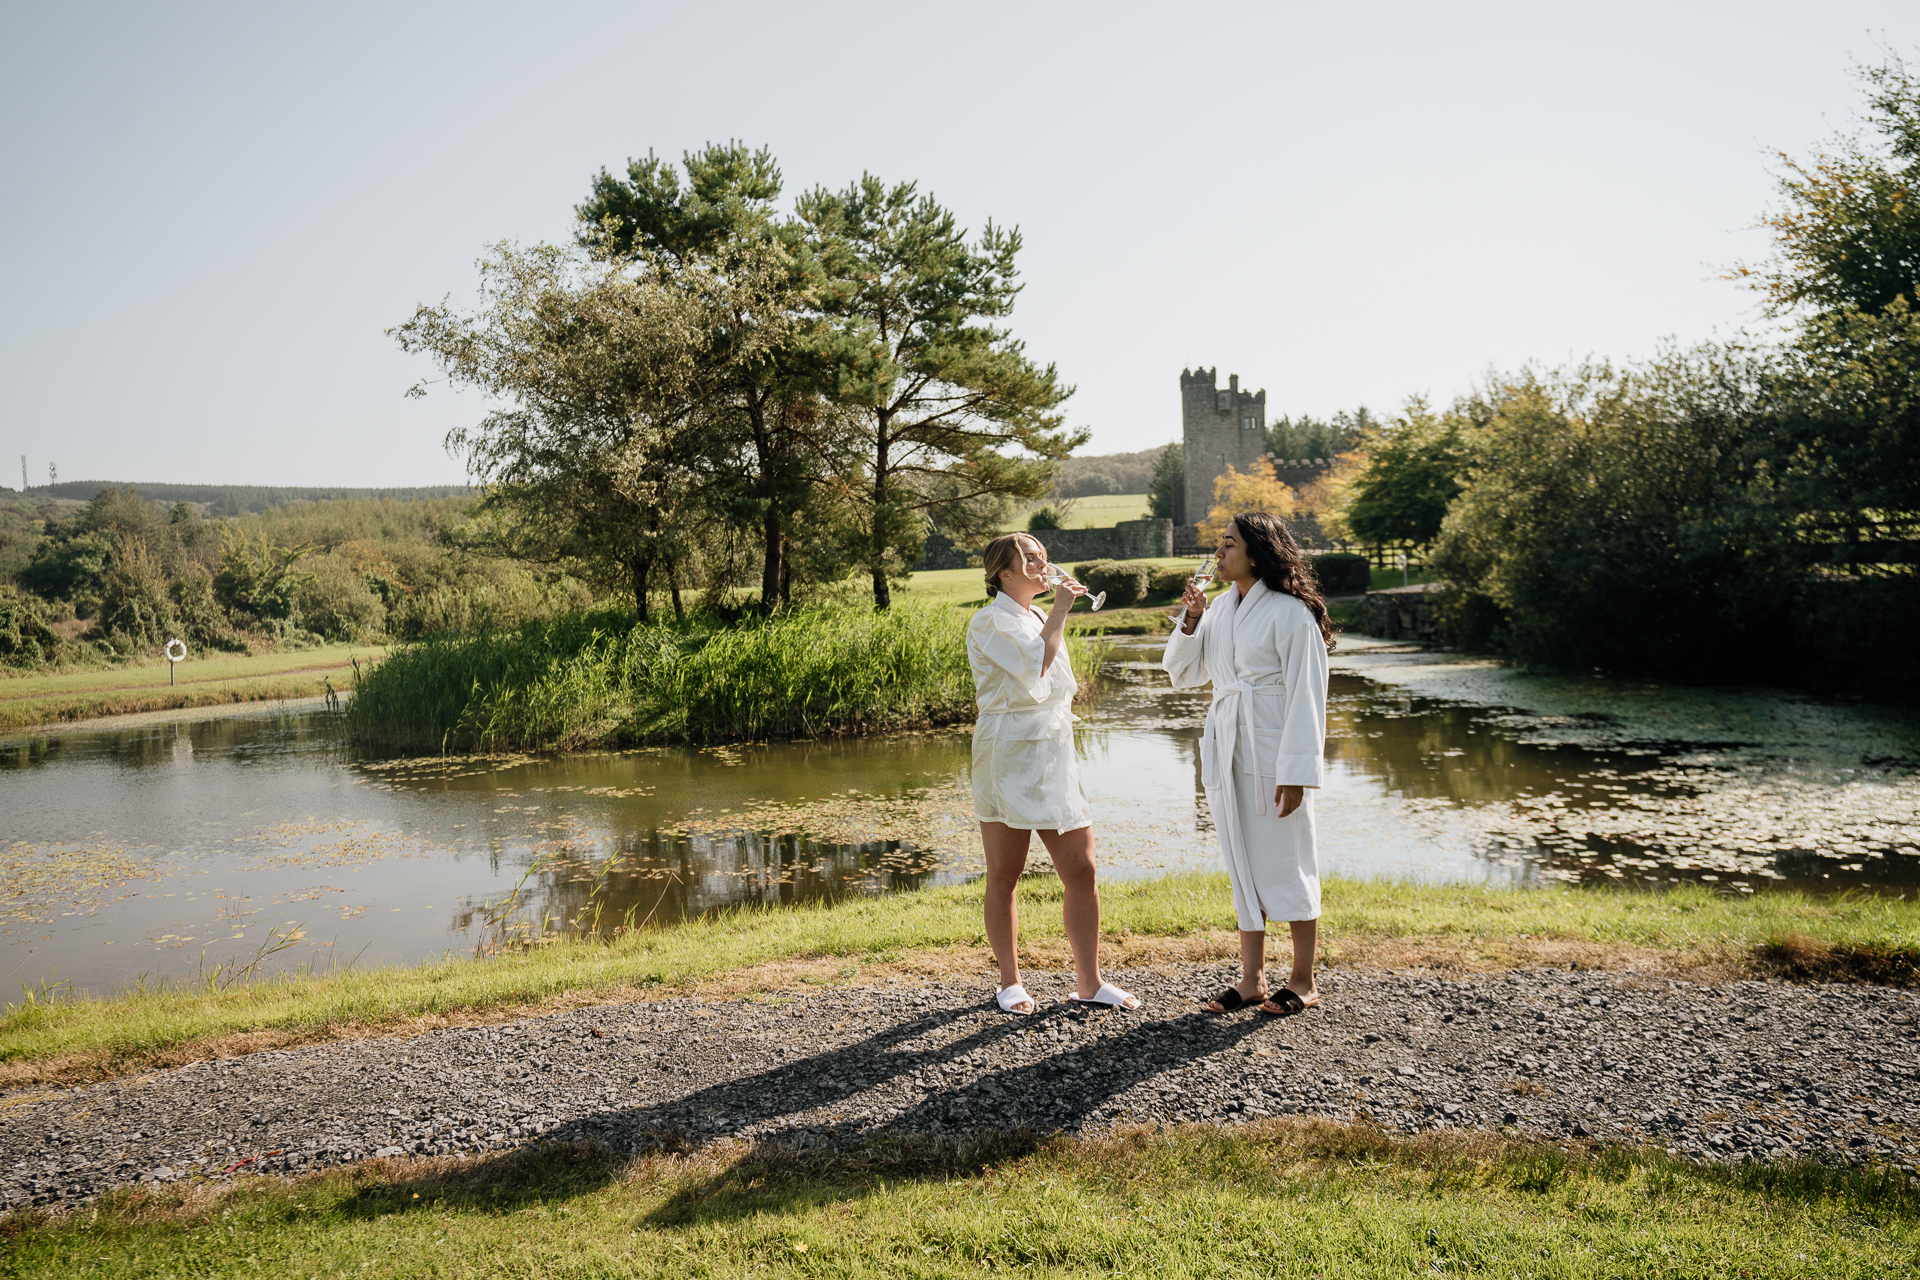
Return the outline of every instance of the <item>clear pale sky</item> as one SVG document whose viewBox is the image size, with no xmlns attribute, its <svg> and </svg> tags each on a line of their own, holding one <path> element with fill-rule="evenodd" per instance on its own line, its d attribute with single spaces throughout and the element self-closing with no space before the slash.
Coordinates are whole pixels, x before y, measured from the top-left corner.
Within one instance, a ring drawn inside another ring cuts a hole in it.
<svg viewBox="0 0 1920 1280">
<path fill-rule="evenodd" d="M 1662 337 L 1702 340 L 1756 324 L 1752 294 L 1716 277 L 1730 262 L 1762 256 L 1772 150 L 1801 153 L 1856 120 L 1862 98 L 1848 68 L 1920 42 L 1920 9 L 1874 0 L 1531 4 L 888 4 L 389 3 L 7 5 L 0 33 L 0 480 L 17 486 L 22 452 L 38 485 L 54 462 L 62 479 L 399 486 L 460 481 L 442 436 L 483 409 L 474 396 L 401 397 L 429 368 L 383 335 L 422 301 L 471 298 L 475 258 L 493 240 L 565 240 L 592 174 L 652 149 L 665 157 L 730 137 L 773 148 L 793 193 L 874 174 L 920 182 L 976 230 L 989 217 L 1024 230 L 1026 290 L 1011 323 L 1032 354 L 1077 386 L 1069 419 L 1094 431 L 1090 453 L 1147 448 L 1178 435 L 1178 372 L 1201 363 L 1268 391 L 1269 416 L 1454 397 L 1493 366 L 1651 354 Z"/>
</svg>

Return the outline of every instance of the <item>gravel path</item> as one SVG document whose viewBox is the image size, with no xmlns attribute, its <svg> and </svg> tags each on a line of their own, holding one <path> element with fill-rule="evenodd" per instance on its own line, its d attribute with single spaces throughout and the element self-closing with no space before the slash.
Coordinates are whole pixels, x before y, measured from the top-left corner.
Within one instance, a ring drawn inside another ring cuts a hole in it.
<svg viewBox="0 0 1920 1280">
<path fill-rule="evenodd" d="M 698 1140 L 779 1136 L 794 1143 L 848 1145 L 878 1134 L 1022 1127 L 1073 1132 L 1141 1122 L 1226 1121 L 1289 1114 L 1368 1119 L 1395 1131 L 1452 1126 L 1645 1141 L 1700 1160 L 1767 1153 L 1914 1166 L 1920 1153 L 1920 993 L 1863 986 L 1796 987 L 1759 981 L 1709 987 L 1600 972 L 1539 971 L 1445 979 L 1350 972 L 1327 976 L 1322 1007 L 1292 1019 L 1196 1012 L 1231 970 L 1210 966 L 1118 976 L 1146 1002 L 1139 1013 L 1091 1013 L 1057 1004 L 1070 980 L 1054 973 L 1029 977 L 1043 1008 L 1026 1020 L 997 1014 L 977 983 L 832 990 L 782 1004 L 680 1000 L 593 1008 L 508 1024 L 254 1054 L 34 1097 L 0 1099 L 0 1208 L 83 1199 L 118 1183 L 313 1169 L 377 1155 L 497 1151 L 544 1135 L 642 1149 L 671 1134 Z"/>
</svg>

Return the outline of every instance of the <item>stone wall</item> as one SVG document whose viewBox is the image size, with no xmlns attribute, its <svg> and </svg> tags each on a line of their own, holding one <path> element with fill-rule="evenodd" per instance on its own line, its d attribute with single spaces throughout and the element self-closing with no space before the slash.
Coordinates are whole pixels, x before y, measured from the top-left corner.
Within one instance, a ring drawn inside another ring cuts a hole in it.
<svg viewBox="0 0 1920 1280">
<path fill-rule="evenodd" d="M 1214 551 L 1215 543 L 1201 541 L 1197 525 L 1175 525 L 1172 531 L 1172 556 L 1199 556 Z M 1305 548 L 1318 550 L 1328 549 L 1333 545 L 1311 515 L 1286 520 L 1287 525 Z"/>
<path fill-rule="evenodd" d="M 1121 522 L 1110 528 L 1051 530 L 1033 534 L 1047 548 L 1050 560 L 1061 564 L 1098 559 L 1128 559 L 1164 558 L 1173 555 L 1174 527 L 1172 521 L 1163 517 Z M 929 536 L 923 558 L 914 570 L 956 569 L 978 564 L 981 548 L 959 548 L 947 536 L 935 533 Z"/>
<path fill-rule="evenodd" d="M 1363 599 L 1362 628 L 1366 634 L 1379 638 L 1439 642 L 1446 638 L 1437 606 L 1442 592 L 1446 589 L 1444 584 L 1430 583 L 1370 592 Z"/>
</svg>

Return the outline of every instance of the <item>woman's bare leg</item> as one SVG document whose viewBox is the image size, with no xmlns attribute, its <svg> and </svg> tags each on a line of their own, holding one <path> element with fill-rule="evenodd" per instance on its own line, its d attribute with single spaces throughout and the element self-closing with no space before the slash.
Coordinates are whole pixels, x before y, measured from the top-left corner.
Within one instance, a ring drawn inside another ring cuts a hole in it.
<svg viewBox="0 0 1920 1280">
<path fill-rule="evenodd" d="M 1063 886 L 1063 918 L 1074 960 L 1078 995 L 1085 999 L 1094 996 L 1102 984 L 1098 952 L 1100 921 L 1100 908 L 1092 827 L 1088 826 L 1064 833 L 1046 830 L 1039 833 Z"/>
<path fill-rule="evenodd" d="M 1287 986 L 1307 1004 L 1314 1004 L 1318 998 L 1314 975 L 1317 950 L 1317 919 L 1289 922 L 1292 946 L 1291 972 Z"/>
<path fill-rule="evenodd" d="M 984 905 L 985 929 L 999 969 L 1001 989 L 1020 982 L 1017 948 L 1018 918 L 1015 891 L 1026 862 L 1031 832 L 998 822 L 981 822 L 981 829 L 986 865 Z"/>
<path fill-rule="evenodd" d="M 1262 999 L 1265 995 L 1264 976 L 1266 945 L 1266 934 L 1264 930 L 1256 931 L 1241 930 L 1238 934 L 1243 977 L 1233 985 L 1243 999 L 1251 1001 Z M 1210 1012 L 1223 1013 L 1228 1011 L 1217 1001 L 1209 1001 L 1204 1007 Z"/>
</svg>

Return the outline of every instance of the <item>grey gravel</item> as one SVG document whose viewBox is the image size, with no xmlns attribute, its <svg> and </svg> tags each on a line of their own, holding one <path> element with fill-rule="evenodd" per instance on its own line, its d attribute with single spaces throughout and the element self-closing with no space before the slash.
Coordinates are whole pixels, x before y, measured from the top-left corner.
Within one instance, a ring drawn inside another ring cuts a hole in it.
<svg viewBox="0 0 1920 1280">
<path fill-rule="evenodd" d="M 622 1151 L 731 1138 L 848 1147 L 882 1135 L 1020 1128 L 1074 1133 L 1142 1123 L 1228 1122 L 1289 1115 L 1359 1121 L 1402 1132 L 1451 1127 L 1642 1142 L 1701 1161 L 1792 1156 L 1913 1168 L 1920 1153 L 1920 995 L 1858 984 L 1802 987 L 1753 980 L 1715 987 L 1596 971 L 1533 971 L 1448 978 L 1341 972 L 1324 977 L 1322 1006 L 1290 1019 L 1197 1011 L 1232 969 L 1208 966 L 1117 975 L 1146 1002 L 1138 1013 L 1095 1012 L 1062 1004 L 1069 977 L 1030 975 L 1042 1010 L 1030 1019 L 998 1014 L 979 984 L 837 989 L 783 1002 L 673 1000 L 597 1007 L 505 1024 L 263 1052 L 35 1096 L 13 1094 L 0 1138 L 0 1209 L 84 1200 L 114 1185 L 305 1171 L 377 1156 L 495 1152 L 541 1139 L 596 1140 Z"/>
</svg>

